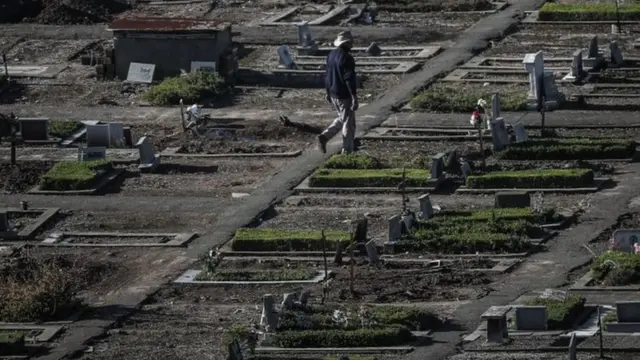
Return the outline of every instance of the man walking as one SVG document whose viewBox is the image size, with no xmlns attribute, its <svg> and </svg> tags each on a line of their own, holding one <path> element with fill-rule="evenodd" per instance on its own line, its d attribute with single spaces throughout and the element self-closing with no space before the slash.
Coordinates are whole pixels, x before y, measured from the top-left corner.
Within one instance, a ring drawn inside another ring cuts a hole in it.
<svg viewBox="0 0 640 360">
<path fill-rule="evenodd" d="M 325 83 L 326 87 L 326 101 L 334 106 L 339 116 L 318 137 L 318 142 L 320 150 L 326 154 L 326 143 L 341 130 L 343 138 L 343 153 L 350 153 L 354 151 L 355 129 L 356 129 L 355 118 L 355 112 L 359 107 L 356 90 L 356 82 L 355 61 L 349 52 L 353 46 L 353 38 L 350 31 L 344 31 L 339 34 L 334 42 L 335 49 L 330 52 L 327 58 Z"/>
</svg>

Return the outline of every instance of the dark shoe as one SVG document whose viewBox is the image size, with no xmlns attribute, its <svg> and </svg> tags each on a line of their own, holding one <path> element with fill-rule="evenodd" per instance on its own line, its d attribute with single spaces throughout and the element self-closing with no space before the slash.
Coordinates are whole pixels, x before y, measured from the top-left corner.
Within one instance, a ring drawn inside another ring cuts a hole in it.
<svg viewBox="0 0 640 360">
<path fill-rule="evenodd" d="M 318 146 L 320 151 L 322 151 L 322 153 L 326 153 L 326 145 L 328 141 L 327 137 L 325 135 L 321 134 L 317 136 L 318 140 Z"/>
</svg>

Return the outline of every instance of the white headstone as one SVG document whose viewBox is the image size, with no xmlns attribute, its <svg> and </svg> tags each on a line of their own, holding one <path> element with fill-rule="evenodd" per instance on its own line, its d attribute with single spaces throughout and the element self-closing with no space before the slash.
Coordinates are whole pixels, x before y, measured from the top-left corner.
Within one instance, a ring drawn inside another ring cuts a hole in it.
<svg viewBox="0 0 640 360">
<path fill-rule="evenodd" d="M 98 124 L 94 125 L 86 125 L 86 139 L 88 147 L 109 147 L 110 140 L 110 136 L 109 131 L 110 128 L 108 124 Z"/>
<path fill-rule="evenodd" d="M 500 117 L 500 94 L 495 92 L 492 96 L 491 101 L 491 111 L 492 115 L 491 119 L 494 120 Z"/>
<path fill-rule="evenodd" d="M 402 235 L 402 228 L 401 219 L 399 215 L 395 215 L 391 217 L 390 217 L 388 221 L 388 241 L 391 242 L 395 242 L 399 240 Z"/>
<path fill-rule="evenodd" d="M 529 140 L 529 139 L 524 126 L 521 122 L 519 122 L 514 125 L 514 130 L 516 138 L 516 143 L 525 142 Z"/>
<path fill-rule="evenodd" d="M 288 46 L 284 45 L 281 46 L 276 49 L 280 60 L 280 64 L 284 65 L 288 68 L 293 69 L 296 67 L 295 63 L 292 58 Z"/>
<path fill-rule="evenodd" d="M 129 68 L 127 78 L 127 82 L 131 83 L 135 83 L 150 84 L 153 82 L 155 69 L 155 64 L 148 64 L 131 62 Z"/>
<path fill-rule="evenodd" d="M 424 194 L 417 198 L 418 199 L 420 207 L 420 211 L 419 216 L 421 220 L 426 220 L 430 218 L 434 215 L 434 212 L 433 207 L 430 200 L 429 194 Z"/>
<path fill-rule="evenodd" d="M 191 67 L 190 71 L 192 72 L 199 71 L 197 70 L 212 72 L 216 73 L 216 62 L 208 62 L 196 61 L 192 61 L 191 63 Z"/>
<path fill-rule="evenodd" d="M 140 163 L 139 167 L 142 169 L 154 169 L 158 166 L 160 161 L 160 157 L 154 153 L 153 148 L 152 141 L 146 136 L 142 136 L 138 141 L 135 146 L 139 151 Z"/>
<path fill-rule="evenodd" d="M 611 57 L 611 62 L 614 66 L 619 67 L 623 65 L 624 61 L 622 53 L 616 41 L 612 41 L 609 45 Z"/>
<path fill-rule="evenodd" d="M 78 150 L 78 161 L 89 161 L 104 160 L 106 157 L 106 147 L 79 147 Z"/>
<path fill-rule="evenodd" d="M 536 53 L 529 53 L 525 55 L 523 62 L 525 69 L 529 75 L 529 81 L 530 85 L 529 90 L 529 98 L 537 100 L 540 92 L 540 81 L 544 71 L 544 65 L 543 54 L 541 50 Z"/>
</svg>

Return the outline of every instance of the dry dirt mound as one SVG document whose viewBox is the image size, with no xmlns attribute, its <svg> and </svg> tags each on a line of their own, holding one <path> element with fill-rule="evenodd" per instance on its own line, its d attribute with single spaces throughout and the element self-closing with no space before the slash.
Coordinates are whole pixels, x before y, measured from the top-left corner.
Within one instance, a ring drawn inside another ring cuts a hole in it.
<svg viewBox="0 0 640 360">
<path fill-rule="evenodd" d="M 129 4 L 123 0 L 4 0 L 5 4 L 0 6 L 0 22 L 18 22 L 23 21 L 44 24 L 66 25 L 81 24 L 89 24 L 105 22 L 112 20 L 113 16 L 130 8 Z"/>
</svg>

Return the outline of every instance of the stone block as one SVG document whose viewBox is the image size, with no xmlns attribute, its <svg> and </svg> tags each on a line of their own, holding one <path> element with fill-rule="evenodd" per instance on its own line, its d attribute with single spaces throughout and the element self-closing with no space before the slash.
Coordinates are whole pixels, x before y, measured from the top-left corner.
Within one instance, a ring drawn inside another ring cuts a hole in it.
<svg viewBox="0 0 640 360">
<path fill-rule="evenodd" d="M 399 215 L 395 215 L 391 217 L 390 217 L 388 221 L 388 241 L 391 242 L 395 242 L 399 240 L 402 235 L 402 228 L 401 219 Z"/>
<path fill-rule="evenodd" d="M 531 200 L 530 195 L 526 192 L 499 192 L 495 194 L 494 203 L 495 201 L 494 208 L 525 208 L 531 206 Z"/>
<path fill-rule="evenodd" d="M 273 295 L 269 294 L 263 295 L 263 309 L 261 319 L 259 324 L 265 328 L 267 332 L 275 332 L 277 327 L 278 319 L 277 313 L 275 309 Z"/>
<path fill-rule="evenodd" d="M 429 194 L 424 194 L 417 198 L 419 199 L 418 200 L 420 205 L 420 209 L 419 218 L 422 220 L 426 220 L 430 218 L 434 215 L 434 212 L 433 207 L 430 200 Z"/>
<path fill-rule="evenodd" d="M 365 245 L 366 250 L 368 258 L 370 263 L 376 265 L 379 261 L 376 245 L 374 241 L 375 240 L 369 240 Z"/>
<path fill-rule="evenodd" d="M 606 324 L 606 330 L 611 333 L 640 333 L 640 322 L 629 322 L 625 323 L 617 322 L 610 322 Z"/>
<path fill-rule="evenodd" d="M 517 330 L 522 330 L 543 331 L 547 329 L 547 318 L 548 320 L 547 310 L 546 306 L 520 306 L 515 309 L 516 322 L 516 326 Z"/>
<path fill-rule="evenodd" d="M 627 322 L 632 323 L 640 323 L 640 301 L 616 301 L 616 307 L 618 322 L 625 323 Z"/>
<path fill-rule="evenodd" d="M 26 141 L 41 141 L 48 140 L 48 130 L 49 118 L 24 118 L 22 119 L 18 118 L 20 129 L 22 139 Z"/>
<path fill-rule="evenodd" d="M 444 170 L 444 161 L 446 154 L 444 153 L 438 153 L 432 158 L 431 175 L 431 179 L 440 179 L 443 174 Z"/>
<path fill-rule="evenodd" d="M 7 232 L 12 230 L 8 221 L 8 217 L 6 212 L 2 211 L 1 213 L 0 211 L 0 232 Z"/>
</svg>

